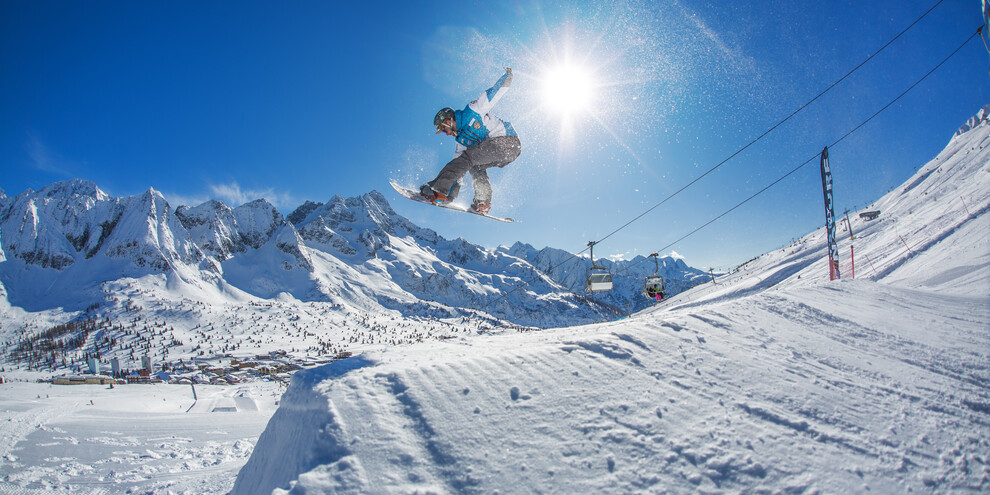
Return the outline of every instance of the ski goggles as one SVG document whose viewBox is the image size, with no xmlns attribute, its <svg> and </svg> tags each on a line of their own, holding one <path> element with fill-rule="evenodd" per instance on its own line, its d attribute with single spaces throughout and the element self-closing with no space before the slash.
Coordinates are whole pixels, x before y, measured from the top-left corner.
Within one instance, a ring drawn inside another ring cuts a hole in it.
<svg viewBox="0 0 990 495">
<path fill-rule="evenodd" d="M 438 134 L 452 127 L 451 125 L 444 123 L 442 123 L 437 126 L 437 130 L 435 134 Z"/>
</svg>

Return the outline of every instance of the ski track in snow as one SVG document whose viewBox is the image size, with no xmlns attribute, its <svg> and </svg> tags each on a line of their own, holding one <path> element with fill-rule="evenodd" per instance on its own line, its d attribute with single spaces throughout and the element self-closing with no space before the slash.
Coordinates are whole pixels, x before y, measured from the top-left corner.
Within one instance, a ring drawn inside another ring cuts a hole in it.
<svg viewBox="0 0 990 495">
<path fill-rule="evenodd" d="M 319 382 L 309 393 L 324 397 L 335 413 L 323 429 L 334 433 L 326 440 L 335 454 L 276 481 L 274 486 L 343 493 L 433 492 L 446 493 L 613 492 L 727 490 L 764 487 L 773 491 L 859 492 L 867 490 L 958 489 L 986 487 L 989 414 L 970 403 L 986 403 L 987 369 L 959 376 L 953 370 L 985 361 L 985 350 L 921 343 L 835 313 L 834 303 L 850 298 L 897 297 L 897 291 L 867 282 L 848 282 L 840 293 L 827 287 L 809 289 L 794 299 L 773 294 L 733 300 L 702 312 L 670 312 L 614 324 L 419 348 L 400 358 L 387 352 L 337 378 Z M 258 453 L 244 469 L 233 493 L 256 493 L 251 471 L 265 472 L 266 452 L 285 452 L 261 438 Z M 984 336 L 990 316 L 973 301 L 963 299 L 959 311 L 976 313 L 952 326 L 963 335 Z M 947 297 L 926 301 L 906 316 L 947 314 Z M 759 330 L 739 325 L 746 321 L 761 321 Z M 931 321 L 934 327 L 947 328 L 945 321 Z"/>
</svg>

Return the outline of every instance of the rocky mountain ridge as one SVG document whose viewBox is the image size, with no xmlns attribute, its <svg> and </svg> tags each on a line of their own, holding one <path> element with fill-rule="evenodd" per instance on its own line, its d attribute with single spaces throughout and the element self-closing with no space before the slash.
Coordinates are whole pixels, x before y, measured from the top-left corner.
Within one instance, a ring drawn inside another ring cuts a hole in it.
<svg viewBox="0 0 990 495">
<path fill-rule="evenodd" d="M 616 291 L 589 298 L 582 294 L 587 260 L 555 248 L 537 249 L 518 242 L 511 246 L 488 249 L 463 239 L 447 240 L 429 228 L 422 228 L 395 212 L 381 193 L 375 191 L 356 197 L 335 196 L 325 203 L 308 201 L 285 216 L 263 198 L 233 208 L 215 199 L 196 206 L 171 207 L 161 193 L 151 188 L 138 196 L 112 197 L 91 182 L 75 178 L 11 197 L 0 195 L 0 278 L 9 303 L 33 312 L 58 307 L 77 310 L 101 302 L 100 284 L 124 277 L 138 278 L 151 274 L 174 274 L 187 283 L 238 290 L 266 300 L 286 293 L 302 301 L 327 301 L 374 310 L 377 306 L 406 312 L 420 300 L 437 302 L 458 311 L 482 311 L 504 320 L 527 326 L 558 326 L 616 317 L 625 311 L 641 309 L 651 303 L 638 295 L 637 285 L 654 270 L 653 263 L 600 261 L 618 272 L 631 265 L 632 269 L 616 277 Z M 671 294 L 703 281 L 706 274 L 672 258 L 660 259 Z"/>
</svg>

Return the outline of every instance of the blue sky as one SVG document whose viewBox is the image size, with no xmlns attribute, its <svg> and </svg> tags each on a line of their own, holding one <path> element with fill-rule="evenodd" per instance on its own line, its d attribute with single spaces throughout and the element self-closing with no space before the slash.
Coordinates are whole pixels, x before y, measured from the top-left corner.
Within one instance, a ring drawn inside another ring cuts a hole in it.
<svg viewBox="0 0 990 495">
<path fill-rule="evenodd" d="M 0 186 L 9 196 L 75 176 L 93 181 L 112 195 L 133 195 L 152 187 L 164 193 L 174 207 L 217 198 L 233 206 L 264 196 L 286 214 L 303 202 L 382 191 L 399 213 L 450 238 L 460 237 L 490 247 L 519 241 L 577 252 L 621 227 L 735 152 L 826 88 L 927 11 L 937 0 L 886 2 L 651 2 L 401 2 L 360 5 L 325 1 L 263 2 L 5 1 L 0 6 Z M 871 62 L 772 133 L 689 188 L 597 245 L 595 255 L 630 257 L 660 250 L 796 167 L 883 107 L 964 42 L 982 22 L 977 0 L 945 0 L 924 19 Z M 989 58 L 982 42 L 973 38 L 956 56 L 877 118 L 830 150 L 837 212 L 862 207 L 899 184 L 942 149 L 958 126 L 990 100 Z M 518 219 L 510 225 L 409 202 L 389 189 L 390 178 L 414 187 L 434 177 L 454 152 L 453 139 L 433 133 L 432 117 L 441 106 L 461 107 L 489 87 L 508 65 L 514 68 L 515 82 L 493 113 L 513 124 L 523 143 L 522 156 L 507 168 L 490 171 L 495 193 L 493 213 Z M 811 231 L 825 221 L 816 162 L 706 228 L 665 250 L 680 253 L 691 266 L 729 268 Z M 544 84 L 554 69 L 565 65 L 589 88 L 586 102 L 562 109 L 549 103 Z"/>
</svg>

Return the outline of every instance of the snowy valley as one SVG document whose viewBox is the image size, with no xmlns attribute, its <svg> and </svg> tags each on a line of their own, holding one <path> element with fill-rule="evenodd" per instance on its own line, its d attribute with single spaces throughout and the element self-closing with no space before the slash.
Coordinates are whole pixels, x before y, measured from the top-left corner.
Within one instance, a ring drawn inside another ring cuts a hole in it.
<svg viewBox="0 0 990 495">
<path fill-rule="evenodd" d="M 671 257 L 660 260 L 671 296 L 659 304 L 644 300 L 637 289 L 655 265 L 637 260 L 613 263 L 617 288 L 605 298 L 579 295 L 588 262 L 563 251 L 522 245 L 487 250 L 463 239 L 446 240 L 396 214 L 379 192 L 303 205 L 285 217 L 263 199 L 233 209 L 217 201 L 173 210 L 155 190 L 130 198 L 113 198 L 86 181 L 70 181 L 0 199 L 0 331 L 4 384 L 0 385 L 0 493 L 679 493 L 709 492 L 823 493 L 986 492 L 990 485 L 990 105 L 961 127 L 942 152 L 902 185 L 863 210 L 881 212 L 874 220 L 854 214 L 840 241 L 842 280 L 829 282 L 824 228 L 809 233 L 791 245 L 756 258 L 716 279 Z M 32 381 L 117 358 L 132 370 L 149 354 L 159 370 L 190 378 L 185 384 L 56 386 Z M 249 357 L 284 364 L 294 372 L 261 376 L 256 369 L 230 371 Z M 235 383 L 202 382 L 200 365 L 225 369 Z M 91 321 L 91 329 L 53 330 L 69 321 Z"/>
</svg>

